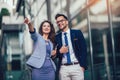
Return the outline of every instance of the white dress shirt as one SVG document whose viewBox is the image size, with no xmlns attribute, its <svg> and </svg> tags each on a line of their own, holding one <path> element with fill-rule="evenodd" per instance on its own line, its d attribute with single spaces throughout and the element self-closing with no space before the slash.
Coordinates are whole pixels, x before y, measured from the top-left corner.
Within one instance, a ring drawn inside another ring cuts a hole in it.
<svg viewBox="0 0 120 80">
<path fill-rule="evenodd" d="M 68 47 L 69 49 L 71 62 L 78 62 L 75 56 L 73 48 L 71 41 L 70 29 L 69 28 L 66 32 L 67 33 L 66 36 L 67 34 L 68 43 Z M 65 53 L 62 60 L 62 63 L 67 63 L 67 57 Z M 64 34 L 65 32 L 62 32 L 62 45 L 65 45 Z"/>
</svg>

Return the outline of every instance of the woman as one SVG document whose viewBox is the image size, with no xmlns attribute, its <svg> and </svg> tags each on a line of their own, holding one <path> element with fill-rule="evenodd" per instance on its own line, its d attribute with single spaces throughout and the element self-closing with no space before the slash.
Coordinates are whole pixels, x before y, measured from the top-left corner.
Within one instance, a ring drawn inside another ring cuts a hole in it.
<svg viewBox="0 0 120 80">
<path fill-rule="evenodd" d="M 56 54 L 56 50 L 53 50 L 54 39 L 55 35 L 55 30 L 52 23 L 50 21 L 46 21 L 48 20 L 42 22 L 39 29 L 39 34 L 38 34 L 28 18 L 25 18 L 24 24 L 25 22 L 28 26 L 31 37 L 33 41 L 33 53 L 30 57 L 26 63 L 30 66 L 32 67 L 32 80 L 55 80 L 55 72 L 56 68 L 55 65 L 52 60 L 51 57 L 52 56 Z"/>
</svg>

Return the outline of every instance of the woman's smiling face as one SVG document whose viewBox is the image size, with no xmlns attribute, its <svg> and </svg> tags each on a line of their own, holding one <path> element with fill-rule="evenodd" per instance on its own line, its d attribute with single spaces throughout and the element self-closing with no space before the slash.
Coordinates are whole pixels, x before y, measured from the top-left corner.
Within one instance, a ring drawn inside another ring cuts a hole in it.
<svg viewBox="0 0 120 80">
<path fill-rule="evenodd" d="M 45 22 L 42 26 L 42 30 L 43 34 L 49 34 L 51 29 L 50 24 L 47 22 Z"/>
</svg>

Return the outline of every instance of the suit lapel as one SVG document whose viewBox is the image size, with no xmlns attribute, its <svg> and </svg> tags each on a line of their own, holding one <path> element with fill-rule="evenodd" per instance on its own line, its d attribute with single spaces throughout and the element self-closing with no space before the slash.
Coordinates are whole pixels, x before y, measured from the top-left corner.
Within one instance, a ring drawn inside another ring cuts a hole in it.
<svg viewBox="0 0 120 80">
<path fill-rule="evenodd" d="M 62 33 L 59 34 L 59 41 L 60 39 L 59 43 L 61 47 L 62 45 Z"/>
<path fill-rule="evenodd" d="M 70 33 L 71 37 L 70 35 L 72 44 L 73 46 L 74 40 L 74 36 L 75 36 L 74 32 L 70 29 Z"/>
</svg>

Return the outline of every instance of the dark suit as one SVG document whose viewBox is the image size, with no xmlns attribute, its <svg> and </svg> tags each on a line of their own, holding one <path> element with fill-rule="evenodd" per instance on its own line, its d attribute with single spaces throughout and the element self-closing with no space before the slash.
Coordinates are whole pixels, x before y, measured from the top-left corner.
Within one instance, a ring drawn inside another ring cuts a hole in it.
<svg viewBox="0 0 120 80">
<path fill-rule="evenodd" d="M 84 67 L 84 69 L 87 69 L 86 56 L 87 58 L 87 49 L 85 40 L 81 31 L 79 30 L 74 30 L 70 29 L 71 40 L 72 44 L 76 59 L 77 59 L 81 67 Z M 62 61 L 63 53 L 62 55 L 59 51 L 62 46 L 62 33 L 61 32 L 57 34 L 55 40 L 56 45 L 57 43 L 57 57 L 59 58 L 58 65 L 58 69 L 57 67 L 58 71 L 59 71 Z"/>
</svg>

